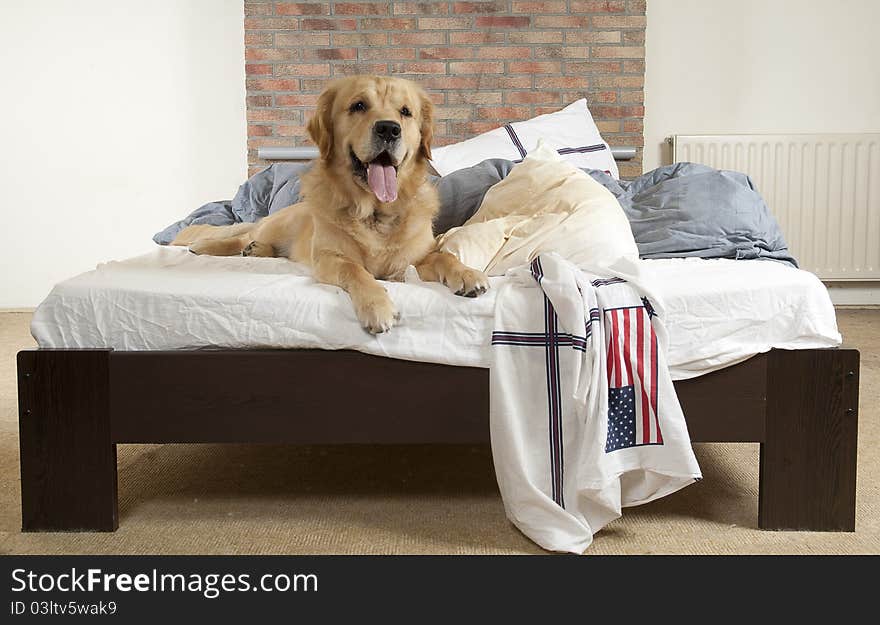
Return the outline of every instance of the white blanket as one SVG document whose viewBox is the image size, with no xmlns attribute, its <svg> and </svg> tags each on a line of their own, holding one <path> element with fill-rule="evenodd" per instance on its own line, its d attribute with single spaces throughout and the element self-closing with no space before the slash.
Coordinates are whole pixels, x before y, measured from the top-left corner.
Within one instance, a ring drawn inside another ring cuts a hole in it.
<svg viewBox="0 0 880 625">
<path fill-rule="evenodd" d="M 686 425 L 666 363 L 666 338 L 659 312 L 639 284 L 638 264 L 622 258 L 600 276 L 586 273 L 556 254 L 541 254 L 500 287 L 496 302 L 491 378 L 491 441 L 497 477 L 508 518 L 525 534 L 545 549 L 581 553 L 591 544 L 594 532 L 621 515 L 621 508 L 648 502 L 680 489 L 701 477 L 690 443 Z"/>
<path fill-rule="evenodd" d="M 278 258 L 209 257 L 192 255 L 183 248 L 159 247 L 148 255 L 102 264 L 96 269 L 59 283 L 35 312 L 31 330 L 41 348 L 111 348 L 119 350 L 168 350 L 220 347 L 229 349 L 272 348 L 350 349 L 387 357 L 460 366 L 489 367 L 496 295 L 510 278 L 491 278 L 492 288 L 478 299 L 457 297 L 441 284 L 419 282 L 413 269 L 406 283 L 383 282 L 403 317 L 394 331 L 375 337 L 361 330 L 347 294 L 337 288 L 315 282 L 307 267 Z M 813 274 L 770 261 L 703 260 L 694 258 L 640 261 L 641 273 L 666 311 L 664 322 L 669 338 L 668 362 L 674 379 L 686 379 L 729 366 L 770 348 L 797 349 L 831 347 L 841 344 L 834 311 L 825 287 Z"/>
</svg>

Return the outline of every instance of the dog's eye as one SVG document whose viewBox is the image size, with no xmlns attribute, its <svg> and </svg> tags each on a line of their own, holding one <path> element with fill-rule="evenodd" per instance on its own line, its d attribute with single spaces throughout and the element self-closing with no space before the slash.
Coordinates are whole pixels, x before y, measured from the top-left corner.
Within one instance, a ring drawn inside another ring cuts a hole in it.
<svg viewBox="0 0 880 625">
<path fill-rule="evenodd" d="M 362 101 L 357 101 L 351 105 L 349 111 L 352 113 L 359 112 L 363 112 L 367 110 L 366 104 Z"/>
<path fill-rule="evenodd" d="M 411 111 L 410 110 L 407 106 L 404 106 L 401 110 L 400 112 L 402 116 L 407 117 L 411 117 L 412 115 Z"/>
</svg>

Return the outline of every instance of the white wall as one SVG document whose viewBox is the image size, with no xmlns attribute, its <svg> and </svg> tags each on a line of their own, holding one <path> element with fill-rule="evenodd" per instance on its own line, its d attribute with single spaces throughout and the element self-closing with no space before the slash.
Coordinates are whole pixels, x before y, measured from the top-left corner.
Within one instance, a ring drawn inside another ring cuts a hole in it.
<svg viewBox="0 0 880 625">
<path fill-rule="evenodd" d="M 839 132 L 880 131 L 880 0 L 649 0 L 647 6 L 645 116 L 645 171 L 671 161 L 671 154 L 663 149 L 664 138 L 672 134 Z"/>
<path fill-rule="evenodd" d="M 0 234 L 0 308 L 35 306 L 56 282 L 95 267 L 98 262 L 130 256 L 150 250 L 152 234 L 204 202 L 231 197 L 246 175 L 243 3 L 239 0 L 80 0 L 44 0 L 40 2 L 4 2 L 0 8 L 0 174 L 0 209 L 4 221 Z"/>
</svg>

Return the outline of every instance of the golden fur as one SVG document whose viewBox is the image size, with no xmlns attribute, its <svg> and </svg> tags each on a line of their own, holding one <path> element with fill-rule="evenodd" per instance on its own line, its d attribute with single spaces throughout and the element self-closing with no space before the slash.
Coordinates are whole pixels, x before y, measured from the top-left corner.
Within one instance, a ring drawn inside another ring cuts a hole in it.
<svg viewBox="0 0 880 625">
<path fill-rule="evenodd" d="M 440 204 L 436 190 L 426 179 L 427 162 L 430 157 L 433 105 L 423 90 L 412 82 L 397 78 L 356 76 L 333 81 L 319 97 L 316 112 L 308 125 L 309 133 L 321 153 L 311 170 L 301 178 L 303 200 L 255 223 L 220 227 L 194 225 L 183 230 L 171 244 L 188 246 L 193 253 L 215 255 L 280 256 L 311 265 L 318 281 L 339 286 L 350 294 L 358 319 L 364 328 L 373 333 L 388 331 L 398 317 L 392 300 L 376 279 L 400 280 L 407 265 L 415 265 L 422 280 L 443 282 L 456 294 L 474 297 L 489 288 L 483 273 L 465 266 L 450 254 L 438 251 L 430 226 Z M 390 201 L 380 201 L 367 182 L 367 164 L 381 157 L 396 165 L 397 198 Z M 399 123 L 399 137 L 377 154 L 376 122 L 389 121 Z"/>
</svg>

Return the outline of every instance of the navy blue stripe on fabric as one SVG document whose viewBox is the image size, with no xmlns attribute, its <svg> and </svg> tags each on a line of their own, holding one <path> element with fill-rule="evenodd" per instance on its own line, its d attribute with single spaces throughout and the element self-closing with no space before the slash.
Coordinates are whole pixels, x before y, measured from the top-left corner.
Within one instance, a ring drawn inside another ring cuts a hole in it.
<svg viewBox="0 0 880 625">
<path fill-rule="evenodd" d="M 548 297 L 544 293 L 545 341 L 545 357 L 549 414 L 549 435 L 551 474 L 551 492 L 552 498 L 556 504 L 564 509 L 563 482 L 564 477 L 563 468 L 563 460 L 561 411 L 560 376 L 558 366 L 558 347 L 555 336 L 557 320 L 555 311 Z M 543 271 L 539 256 L 532 261 L 532 274 L 540 284 L 543 278 Z"/>
<path fill-rule="evenodd" d="M 606 279 L 599 279 L 591 281 L 592 286 L 599 287 L 614 284 L 623 283 L 627 282 L 624 279 L 616 277 L 612 278 Z"/>
<path fill-rule="evenodd" d="M 512 141 L 519 152 L 521 157 L 526 158 L 527 153 L 511 124 L 506 124 L 504 127 L 508 133 Z"/>
<path fill-rule="evenodd" d="M 563 474 L 564 470 L 563 457 L 562 416 L 559 359 L 559 348 L 556 336 L 558 322 L 558 318 L 550 300 L 546 299 L 550 323 L 550 330 L 548 335 L 551 344 L 547 347 L 550 353 L 552 365 L 552 373 L 550 378 L 551 390 L 553 394 L 555 410 L 551 416 L 556 441 L 555 450 L 555 460 L 557 479 L 557 502 L 560 507 L 565 508 L 564 497 L 564 485 Z"/>
<path fill-rule="evenodd" d="M 546 347 L 546 343 L 544 340 L 530 341 L 525 341 L 521 339 L 510 339 L 502 337 L 497 337 L 493 336 L 491 343 L 493 345 L 504 345 L 534 347 Z M 571 347 L 576 350 L 586 352 L 586 340 L 578 337 L 559 337 L 557 342 L 559 346 L 567 347 Z"/>
<path fill-rule="evenodd" d="M 551 487 L 551 498 L 559 506 L 558 474 L 556 464 L 556 459 L 554 417 L 554 398 L 552 390 L 552 379 L 549 343 L 549 320 L 547 308 L 548 298 L 542 293 L 544 304 L 544 322 L 545 374 L 547 389 L 548 413 L 548 435 Z M 538 256 L 531 263 L 531 273 L 540 286 L 543 278 L 543 272 Z"/>
<path fill-rule="evenodd" d="M 539 261 L 539 257 L 536 257 L 530 264 L 531 272 L 535 280 L 540 284 L 543 278 L 543 275 Z"/>
<path fill-rule="evenodd" d="M 533 335 L 527 335 L 523 333 L 499 332 L 493 332 L 491 343 L 493 345 L 507 345 L 524 346 L 547 347 L 546 335 L 543 333 Z M 591 328 L 587 328 L 587 332 L 585 337 L 576 336 L 565 333 L 557 333 L 557 345 L 565 347 L 571 347 L 576 350 L 586 352 L 587 342 L 592 333 Z"/>
<path fill-rule="evenodd" d="M 559 345 L 563 347 L 570 347 L 577 351 L 586 352 L 586 346 L 581 344 L 576 343 L 570 340 L 566 341 L 560 341 Z M 543 344 L 538 344 L 534 345 L 524 344 L 520 342 L 511 342 L 500 340 L 493 340 L 492 344 L 495 345 L 522 346 L 526 346 L 547 347 Z"/>
<path fill-rule="evenodd" d="M 559 155 L 586 153 L 598 152 L 607 149 L 607 146 L 603 144 L 598 144 L 590 146 L 562 148 L 556 150 Z M 512 126 L 508 124 L 504 127 L 507 131 L 518 150 L 524 159 L 527 153 L 515 132 Z M 511 161 L 515 164 L 522 162 L 522 159 Z M 606 169 L 605 172 L 611 174 Z"/>
</svg>

